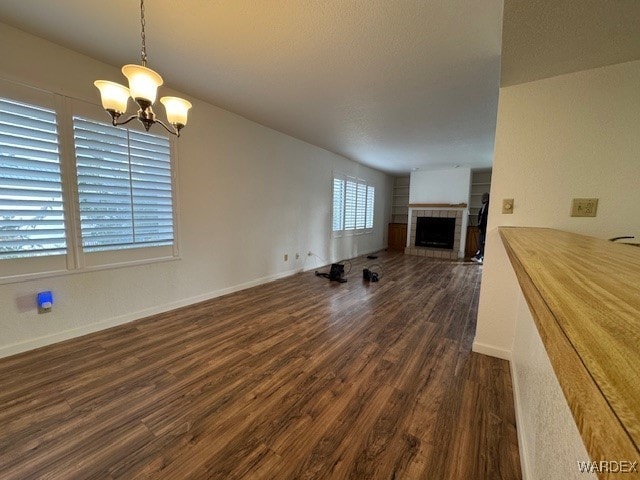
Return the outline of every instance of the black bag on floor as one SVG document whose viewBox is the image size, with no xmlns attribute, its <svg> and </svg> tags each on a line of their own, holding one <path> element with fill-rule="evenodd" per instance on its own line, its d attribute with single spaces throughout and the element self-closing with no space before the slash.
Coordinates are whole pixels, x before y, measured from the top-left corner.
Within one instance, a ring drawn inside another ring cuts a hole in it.
<svg viewBox="0 0 640 480">
<path fill-rule="evenodd" d="M 342 264 L 335 263 L 333 264 L 332 264 L 330 269 L 329 276 L 330 281 L 335 281 L 342 282 L 346 281 L 344 278 L 344 265 Z"/>
</svg>

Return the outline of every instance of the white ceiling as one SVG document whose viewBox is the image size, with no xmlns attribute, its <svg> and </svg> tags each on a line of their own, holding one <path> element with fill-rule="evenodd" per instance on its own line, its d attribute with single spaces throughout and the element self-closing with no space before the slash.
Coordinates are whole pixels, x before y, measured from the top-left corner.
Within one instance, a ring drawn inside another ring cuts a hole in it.
<svg viewBox="0 0 640 480">
<path fill-rule="evenodd" d="M 475 168 L 490 166 L 492 161 L 500 68 L 502 0 L 429 0 L 147 0 L 146 5 L 148 65 L 163 75 L 166 85 L 313 144 L 390 173 L 405 173 L 417 167 L 465 165 Z M 1 0 L 0 21 L 114 65 L 140 62 L 139 0 Z"/>
</svg>

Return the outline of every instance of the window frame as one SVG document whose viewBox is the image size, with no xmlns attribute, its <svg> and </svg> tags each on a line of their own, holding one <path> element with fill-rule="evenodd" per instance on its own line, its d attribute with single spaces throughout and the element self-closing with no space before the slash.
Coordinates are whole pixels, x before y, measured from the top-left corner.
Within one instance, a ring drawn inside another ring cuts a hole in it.
<svg viewBox="0 0 640 480">
<path fill-rule="evenodd" d="M 331 190 L 331 231 L 334 238 L 339 237 L 371 234 L 375 227 L 375 193 L 376 187 L 373 182 L 360 178 L 333 171 L 332 175 Z M 342 182 L 342 192 L 341 196 L 342 210 L 341 221 L 340 225 L 342 228 L 336 229 L 336 213 L 335 206 L 336 194 L 335 190 L 336 184 L 336 180 Z M 353 228 L 347 227 L 348 209 L 349 203 L 347 197 L 347 192 L 350 183 L 352 186 L 355 197 L 353 200 Z M 359 218 L 359 193 L 364 190 L 364 201 L 365 205 L 362 211 L 362 218 Z M 373 197 L 368 196 L 371 188 L 373 191 Z M 370 197 L 374 203 L 371 207 L 369 204 Z M 370 227 L 368 221 L 369 217 L 371 222 Z"/>
<path fill-rule="evenodd" d="M 174 137 L 162 132 L 153 132 L 154 135 L 162 136 L 169 139 L 171 171 L 171 184 L 173 211 L 173 244 L 169 246 L 136 246 L 128 248 L 89 252 L 82 249 L 82 237 L 77 176 L 75 166 L 75 147 L 73 135 L 73 117 L 77 116 L 102 123 L 107 124 L 104 111 L 102 108 L 84 101 L 72 100 L 69 118 L 71 130 L 72 153 L 74 165 L 73 180 L 74 192 L 77 200 L 73 204 L 78 225 L 77 234 L 78 249 L 82 252 L 79 260 L 82 267 L 90 268 L 103 266 L 128 264 L 149 263 L 156 259 L 163 259 L 171 257 L 179 257 L 179 232 L 177 215 L 178 209 L 177 180 L 177 143 Z M 127 125 L 130 129 L 142 133 L 146 133 L 143 127 L 135 121 Z"/>
<path fill-rule="evenodd" d="M 180 240 L 178 190 L 178 155 L 176 138 L 160 131 L 150 132 L 154 135 L 165 136 L 169 139 L 173 228 L 173 244 L 164 246 L 140 246 L 96 252 L 87 252 L 83 250 L 78 189 L 73 124 L 73 116 L 79 116 L 105 124 L 110 124 L 108 117 L 100 105 L 83 100 L 64 96 L 56 93 L 6 80 L 0 78 L 0 96 L 7 99 L 53 110 L 56 115 L 62 189 L 64 221 L 66 237 L 66 253 L 51 255 L 27 256 L 19 258 L 0 258 L 0 285 L 25 281 L 46 277 L 176 260 L 180 258 L 179 244 Z M 131 130 L 146 133 L 142 125 L 132 122 L 126 126 Z"/>
</svg>

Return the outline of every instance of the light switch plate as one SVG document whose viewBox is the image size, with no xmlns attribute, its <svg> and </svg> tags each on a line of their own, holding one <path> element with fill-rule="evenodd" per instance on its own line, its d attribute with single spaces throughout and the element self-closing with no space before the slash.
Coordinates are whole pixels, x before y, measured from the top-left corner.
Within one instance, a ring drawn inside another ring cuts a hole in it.
<svg viewBox="0 0 640 480">
<path fill-rule="evenodd" d="M 502 208 L 502 213 L 505 214 L 511 214 L 513 213 L 514 203 L 514 199 L 503 199 Z"/>
<path fill-rule="evenodd" d="M 575 198 L 572 200 L 571 217 L 595 217 L 597 212 L 598 198 Z"/>
</svg>

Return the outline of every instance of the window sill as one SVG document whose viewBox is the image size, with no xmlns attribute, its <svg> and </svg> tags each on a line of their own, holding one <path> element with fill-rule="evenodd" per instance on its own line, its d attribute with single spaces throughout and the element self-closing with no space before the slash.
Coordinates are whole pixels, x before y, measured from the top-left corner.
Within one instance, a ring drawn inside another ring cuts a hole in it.
<svg viewBox="0 0 640 480">
<path fill-rule="evenodd" d="M 369 229 L 359 230 L 337 231 L 333 231 L 332 234 L 333 238 L 348 237 L 364 235 L 368 235 L 373 233 L 373 228 Z"/>
<path fill-rule="evenodd" d="M 167 256 L 147 259 L 118 262 L 102 265 L 96 265 L 75 269 L 53 270 L 34 273 L 18 274 L 4 277 L 0 277 L 0 285 L 20 283 L 32 281 L 40 279 L 87 273 L 98 271 L 132 267 L 157 263 L 161 263 L 180 260 L 181 256 Z"/>
</svg>

